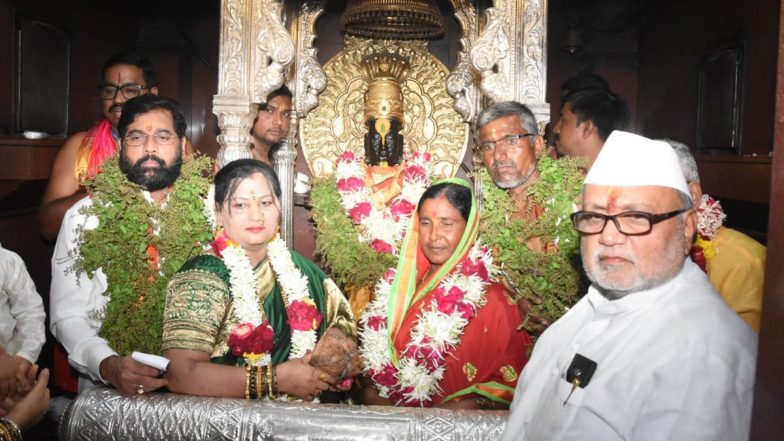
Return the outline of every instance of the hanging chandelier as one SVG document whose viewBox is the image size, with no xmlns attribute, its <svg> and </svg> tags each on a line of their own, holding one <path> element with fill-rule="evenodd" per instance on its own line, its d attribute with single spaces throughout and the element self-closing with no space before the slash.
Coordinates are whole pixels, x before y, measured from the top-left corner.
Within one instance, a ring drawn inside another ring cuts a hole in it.
<svg viewBox="0 0 784 441">
<path fill-rule="evenodd" d="M 400 40 L 431 39 L 439 38 L 444 32 L 442 16 L 437 6 L 430 0 L 355 0 L 347 8 L 341 20 L 343 31 L 350 35 L 367 38 Z"/>
</svg>

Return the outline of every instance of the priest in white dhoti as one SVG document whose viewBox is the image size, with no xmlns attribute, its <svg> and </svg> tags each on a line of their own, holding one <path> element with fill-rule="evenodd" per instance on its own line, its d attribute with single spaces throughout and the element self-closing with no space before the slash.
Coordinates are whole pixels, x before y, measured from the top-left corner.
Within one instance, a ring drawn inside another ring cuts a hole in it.
<svg viewBox="0 0 784 441">
<path fill-rule="evenodd" d="M 510 417 L 501 440 L 634 440 L 735 441 L 748 439 L 757 348 L 757 336 L 724 302 L 701 269 L 687 257 L 695 230 L 695 212 L 676 155 L 666 143 L 619 131 L 612 133 L 584 181 L 582 209 L 571 216 L 575 227 L 581 234 L 582 262 L 592 284 L 587 294 L 540 337 L 517 386 Z"/>
</svg>

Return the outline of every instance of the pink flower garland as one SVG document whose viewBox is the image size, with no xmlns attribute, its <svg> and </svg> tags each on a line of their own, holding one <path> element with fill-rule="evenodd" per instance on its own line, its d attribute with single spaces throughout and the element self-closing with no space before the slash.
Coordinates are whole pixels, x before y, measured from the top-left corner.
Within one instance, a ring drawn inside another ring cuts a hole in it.
<svg viewBox="0 0 784 441">
<path fill-rule="evenodd" d="M 411 332 L 411 339 L 402 352 L 396 366 L 391 358 L 387 325 L 388 299 L 396 271 L 392 268 L 384 274 L 377 286 L 377 297 L 368 307 L 361 319 L 364 329 L 362 333 L 363 347 L 361 351 L 365 361 L 365 369 L 378 388 L 381 396 L 389 398 L 398 405 L 429 407 L 432 403 L 432 397 L 440 392 L 439 382 L 443 377 L 447 357 L 460 341 L 465 328 L 485 302 L 485 290 L 496 270 L 493 264 L 490 249 L 477 242 L 464 262 L 442 280 L 436 289 L 429 305 L 422 308 L 417 321 Z"/>
<path fill-rule="evenodd" d="M 428 152 L 414 152 L 406 157 L 406 165 L 402 171 L 403 189 L 388 207 L 378 207 L 371 198 L 370 189 L 365 185 L 364 176 L 365 169 L 362 159 L 350 151 L 346 151 L 337 159 L 335 172 L 338 192 L 347 215 L 358 228 L 360 241 L 369 243 L 372 248 L 380 253 L 396 254 L 408 226 L 411 217 L 422 194 L 431 182 L 431 158 Z"/>
</svg>

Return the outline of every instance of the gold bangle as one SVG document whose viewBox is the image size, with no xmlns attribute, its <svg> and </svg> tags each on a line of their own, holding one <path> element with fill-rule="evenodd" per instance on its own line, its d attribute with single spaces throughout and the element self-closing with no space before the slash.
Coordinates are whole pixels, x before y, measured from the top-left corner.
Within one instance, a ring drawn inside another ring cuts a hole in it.
<svg viewBox="0 0 784 441">
<path fill-rule="evenodd" d="M 250 392 L 249 387 L 250 389 L 250 366 L 246 366 L 246 374 L 245 397 L 246 399 L 250 399 Z"/>
<path fill-rule="evenodd" d="M 266 382 L 267 370 L 267 366 L 261 366 L 257 372 L 256 370 L 256 381 L 258 393 L 256 394 L 256 398 L 263 398 L 267 394 L 264 388 L 264 383 Z"/>
<path fill-rule="evenodd" d="M 270 400 L 274 400 L 278 398 L 276 380 L 276 369 L 274 365 L 269 365 L 268 372 L 267 384 L 268 388 L 268 396 Z"/>
<path fill-rule="evenodd" d="M 20 429 L 15 422 L 9 419 L 4 418 L 0 418 L 0 429 L 3 433 L 4 439 L 7 439 L 9 441 L 22 441 L 22 434 Z"/>
</svg>

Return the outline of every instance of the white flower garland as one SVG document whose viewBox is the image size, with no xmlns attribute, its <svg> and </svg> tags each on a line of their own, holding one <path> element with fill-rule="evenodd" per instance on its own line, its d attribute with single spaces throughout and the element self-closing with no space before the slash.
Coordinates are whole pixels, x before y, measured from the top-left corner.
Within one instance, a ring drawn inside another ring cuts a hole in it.
<svg viewBox="0 0 784 441">
<path fill-rule="evenodd" d="M 430 154 L 426 152 L 414 152 L 406 157 L 406 162 L 402 174 L 403 178 L 401 192 L 389 206 L 378 206 L 371 197 L 371 191 L 364 183 L 365 169 L 362 158 L 347 150 L 338 159 L 336 163 L 335 176 L 341 201 L 347 215 L 353 219 L 355 224 L 359 226 L 359 241 L 369 243 L 378 251 L 396 254 L 408 227 L 410 219 L 421 196 L 431 183 L 432 170 Z"/>
<path fill-rule="evenodd" d="M 400 355 L 397 367 L 393 362 L 390 352 L 390 337 L 387 327 L 388 301 L 395 272 L 392 268 L 386 272 L 376 287 L 376 299 L 370 303 L 361 320 L 363 325 L 361 353 L 365 361 L 365 370 L 375 382 L 381 396 L 392 399 L 396 404 L 427 406 L 431 404 L 432 397 L 441 392 L 439 385 L 445 370 L 446 358 L 459 342 L 468 323 L 485 303 L 485 289 L 490 283 L 497 271 L 492 260 L 491 250 L 477 241 L 472 248 L 466 260 L 440 282 L 437 288 L 440 292 L 435 295 L 429 304 L 420 311 L 418 319 L 411 332 L 411 339 Z"/>
<path fill-rule="evenodd" d="M 231 242 L 222 252 L 223 259 L 230 273 L 231 294 L 234 300 L 234 313 L 240 323 L 250 323 L 256 326 L 262 323 L 262 314 L 257 295 L 258 286 L 250 260 L 243 249 Z M 295 301 L 303 301 L 316 307 L 309 296 L 308 279 L 294 264 L 286 244 L 278 237 L 268 244 L 267 251 L 273 270 L 284 294 L 287 309 Z M 315 347 L 317 337 L 315 327 L 308 331 L 291 330 L 291 349 L 289 359 L 300 358 Z"/>
<path fill-rule="evenodd" d="M 287 310 L 294 301 L 301 301 L 310 304 L 315 308 L 315 304 L 309 297 L 308 279 L 294 264 L 289 250 L 284 241 L 278 237 L 267 245 L 267 252 L 273 269 L 278 276 L 277 280 L 285 294 Z M 315 346 L 317 338 L 315 326 L 310 331 L 292 330 L 291 340 L 292 348 L 290 354 L 290 359 L 303 357 L 308 350 L 312 351 Z"/>
<path fill-rule="evenodd" d="M 698 232 L 704 239 L 709 240 L 714 238 L 723 224 L 727 216 L 724 212 L 720 202 L 714 199 L 707 194 L 703 194 L 697 212 L 697 226 Z"/>
<path fill-rule="evenodd" d="M 214 201 L 215 197 L 215 185 L 210 183 L 207 196 L 204 200 L 203 212 L 209 224 L 214 231 L 218 228 L 215 213 Z"/>
</svg>

